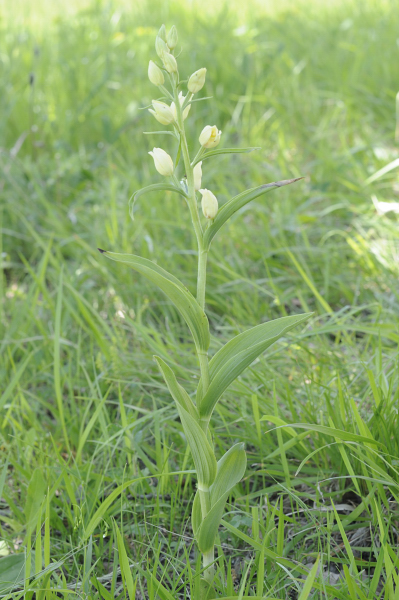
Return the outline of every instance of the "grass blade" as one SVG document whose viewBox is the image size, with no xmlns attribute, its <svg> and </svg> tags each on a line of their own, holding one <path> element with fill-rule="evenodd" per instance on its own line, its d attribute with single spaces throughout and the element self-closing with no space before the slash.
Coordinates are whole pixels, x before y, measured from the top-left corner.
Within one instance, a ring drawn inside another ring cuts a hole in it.
<svg viewBox="0 0 399 600">
<path fill-rule="evenodd" d="M 307 600 L 311 592 L 313 585 L 317 572 L 320 559 L 320 556 L 318 556 L 315 563 L 314 564 L 305 581 L 305 583 L 300 595 L 297 600 Z"/>
</svg>

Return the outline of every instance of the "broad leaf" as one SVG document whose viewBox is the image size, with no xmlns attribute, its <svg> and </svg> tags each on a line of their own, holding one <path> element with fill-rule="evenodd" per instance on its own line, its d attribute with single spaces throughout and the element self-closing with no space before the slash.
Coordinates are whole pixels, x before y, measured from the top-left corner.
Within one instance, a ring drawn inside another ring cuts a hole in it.
<svg viewBox="0 0 399 600">
<path fill-rule="evenodd" d="M 244 477 L 247 462 L 245 449 L 244 448 L 244 443 L 237 443 L 231 447 L 217 463 L 217 472 L 215 480 L 211 487 L 211 507 L 226 493 L 226 490 L 230 490 Z"/>
<path fill-rule="evenodd" d="M 199 492 L 197 489 L 197 491 L 194 498 L 192 509 L 192 526 L 195 538 L 197 535 L 197 533 L 199 529 L 202 522 L 202 512 Z"/>
<path fill-rule="evenodd" d="M 216 353 L 209 363 L 209 371 L 210 383 L 207 391 L 203 398 L 202 383 L 200 379 L 197 392 L 197 404 L 200 417 L 209 419 L 216 404 L 221 395 L 234 380 L 263 352 L 276 341 L 289 331 L 302 322 L 306 321 L 312 313 L 284 317 L 257 326 L 246 331 L 232 339 Z"/>
<path fill-rule="evenodd" d="M 152 184 L 141 189 L 133 193 L 129 201 L 129 212 L 132 219 L 134 221 L 134 216 L 133 212 L 136 201 L 143 195 L 153 191 L 170 191 L 178 193 L 186 199 L 188 198 L 186 194 L 183 189 L 176 186 L 172 184 L 166 183 L 161 183 L 157 184 Z M 164 132 L 169 134 L 171 132 Z M 158 133 L 163 133 L 163 132 L 155 132 Z"/>
<path fill-rule="evenodd" d="M 260 147 L 251 147 L 247 148 L 221 148 L 216 150 L 212 150 L 200 155 L 195 161 L 192 166 L 194 166 L 199 162 L 216 155 L 234 154 L 241 153 L 249 153 L 256 150 L 260 150 Z"/>
<path fill-rule="evenodd" d="M 221 519 L 222 519 L 226 501 L 233 488 L 242 478 L 245 472 L 246 466 L 246 454 L 244 448 L 244 444 L 238 443 L 231 448 L 218 462 L 218 469 L 216 477 L 211 489 L 211 509 L 203 520 L 200 526 L 197 530 L 196 536 L 199 549 L 204 553 L 212 549 Z M 193 523 L 197 518 L 193 513 Z"/>
<path fill-rule="evenodd" d="M 209 346 L 210 338 L 208 321 L 206 315 L 190 292 L 178 279 L 150 260 L 134 255 L 110 252 L 99 249 L 100 252 L 110 259 L 119 262 L 126 264 L 146 277 L 160 288 L 174 304 L 186 322 L 193 336 L 197 350 L 206 352 Z"/>
<path fill-rule="evenodd" d="M 213 450 L 208 440 L 206 435 L 199 424 L 199 419 L 197 411 L 189 396 L 182 386 L 178 383 L 173 372 L 167 364 L 159 357 L 155 358 L 171 394 L 175 401 L 183 427 L 193 458 L 197 474 L 198 482 L 199 486 L 209 488 L 215 479 L 217 468 L 216 461 Z"/>
<path fill-rule="evenodd" d="M 261 195 L 281 187 L 282 187 L 293 183 L 303 178 L 294 178 L 296 179 L 284 180 L 262 185 L 258 187 L 247 190 L 232 198 L 223 205 L 221 207 L 212 223 L 205 232 L 204 237 L 204 243 L 205 247 L 209 248 L 212 239 L 225 222 L 238 210 L 248 203 Z M 202 161 L 205 156 L 202 156 Z"/>
<path fill-rule="evenodd" d="M 199 593 L 200 591 L 199 600 L 216 600 L 218 594 L 216 593 L 214 585 L 208 581 L 204 577 L 200 577 L 200 581 L 199 582 L 200 586 Z M 223 596 L 224 600 L 229 600 L 228 597 L 224 597 Z M 244 600 L 243 597 L 239 600 Z M 192 596 L 196 598 L 198 596 Z M 250 600 L 254 600 L 253 598 Z"/>
<path fill-rule="evenodd" d="M 21 553 L 0 558 L 0 592 L 4 593 L 10 588 L 22 585 L 25 578 L 26 562 L 25 554 Z M 31 574 L 35 572 L 34 566 L 35 562 L 33 552 L 31 552 L 29 558 L 31 561 Z"/>
<path fill-rule="evenodd" d="M 198 486 L 202 488 L 209 488 L 215 480 L 217 469 L 217 465 L 213 450 L 209 443 L 206 435 L 198 423 L 181 405 L 177 403 L 177 407 L 184 431 L 191 451 L 197 475 L 198 482 Z"/>
<path fill-rule="evenodd" d="M 199 420 L 199 416 L 195 406 L 187 392 L 177 381 L 172 369 L 158 356 L 154 356 L 157 363 L 166 383 L 170 393 L 177 404 L 181 406 L 185 410 L 198 422 Z"/>
</svg>

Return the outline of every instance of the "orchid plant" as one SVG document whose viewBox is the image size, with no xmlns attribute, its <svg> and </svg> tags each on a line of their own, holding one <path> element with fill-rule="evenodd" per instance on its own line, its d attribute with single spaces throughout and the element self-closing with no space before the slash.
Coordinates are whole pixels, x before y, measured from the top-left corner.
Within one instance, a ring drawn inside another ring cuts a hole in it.
<svg viewBox="0 0 399 600">
<path fill-rule="evenodd" d="M 131 199 L 131 216 L 136 199 L 144 194 L 154 191 L 171 191 L 181 196 L 186 202 L 196 237 L 198 253 L 197 287 L 196 298 L 176 277 L 148 259 L 137 256 L 100 250 L 109 259 L 126 264 L 158 286 L 175 306 L 187 324 L 193 338 L 200 374 L 195 399 L 179 384 L 172 369 L 158 356 L 154 357 L 177 408 L 186 439 L 191 451 L 197 478 L 197 489 L 192 508 L 192 526 L 196 541 L 203 558 L 203 584 L 211 589 L 214 576 L 214 550 L 215 540 L 227 498 L 246 471 L 246 454 L 243 443 L 236 443 L 217 461 L 209 425 L 215 406 L 230 385 L 265 350 L 294 327 L 308 319 L 309 314 L 289 316 L 258 325 L 234 337 L 209 358 L 210 332 L 205 309 L 207 260 L 212 240 L 230 217 L 252 200 L 270 191 L 297 181 L 293 179 L 264 184 L 247 190 L 230 199 L 219 208 L 217 199 L 213 192 L 202 186 L 202 166 L 204 162 L 220 154 L 247 153 L 255 148 L 218 148 L 222 133 L 217 126 L 205 125 L 199 136 L 199 147 L 195 157 L 191 158 L 184 124 L 195 101 L 206 99 L 193 97 L 205 86 L 206 68 L 199 69 L 185 81 L 180 80 L 178 65 L 174 52 L 178 42 L 177 32 L 174 25 L 167 34 L 163 24 L 156 38 L 155 47 L 159 62 L 149 61 L 148 75 L 151 82 L 158 87 L 162 95 L 161 99 L 153 100 L 150 112 L 158 122 L 172 128 L 166 132 L 174 136 L 178 148 L 176 161 L 165 150 L 156 147 L 149 153 L 153 158 L 156 170 L 166 179 L 162 182 L 150 185 L 136 192 Z M 178 176 L 182 157 L 184 177 Z M 201 196 L 201 211 L 199 205 L 198 192 Z M 186 96 L 181 91 L 187 86 Z M 169 90 L 164 81 L 169 82 Z"/>
</svg>

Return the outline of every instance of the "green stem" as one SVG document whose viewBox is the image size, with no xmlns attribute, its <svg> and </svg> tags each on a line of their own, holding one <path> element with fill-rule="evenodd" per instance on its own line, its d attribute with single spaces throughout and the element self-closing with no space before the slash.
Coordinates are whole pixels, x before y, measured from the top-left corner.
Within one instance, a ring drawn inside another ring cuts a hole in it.
<svg viewBox="0 0 399 600">
<path fill-rule="evenodd" d="M 160 85 L 159 88 L 164 94 L 166 96 L 170 99 L 172 100 L 174 99 L 173 97 L 166 88 L 162 85 Z"/>
<path fill-rule="evenodd" d="M 204 395 L 207 390 L 209 386 L 209 371 L 208 356 L 206 352 L 198 352 L 198 355 L 202 380 L 202 384 L 204 393 Z M 206 433 L 208 422 L 207 420 L 205 427 L 203 427 L 205 433 Z"/>
<path fill-rule="evenodd" d="M 212 584 L 214 577 L 214 567 L 212 563 L 214 562 L 214 547 L 212 547 L 212 549 L 208 552 L 203 554 L 204 577 L 209 584 Z"/>
<path fill-rule="evenodd" d="M 203 239 L 203 233 L 198 210 L 194 182 L 194 173 L 191 165 L 187 142 L 184 127 L 182 108 L 179 101 L 176 85 L 174 85 L 174 93 L 177 118 L 177 124 L 181 139 L 181 146 L 183 159 L 186 172 L 188 191 L 188 203 L 193 224 L 197 240 L 198 252 L 197 300 L 203 311 L 205 307 L 206 270 L 207 258 L 207 250 L 204 246 Z M 198 353 L 204 394 L 209 386 L 209 371 L 208 358 L 206 353 Z"/>
<path fill-rule="evenodd" d="M 212 583 L 214 576 L 214 568 L 212 564 L 214 561 L 214 546 L 212 549 L 206 553 L 203 553 L 203 557 L 204 577 L 208 583 Z M 211 507 L 210 498 L 210 491 L 203 489 L 199 489 L 202 517 L 204 519 L 208 513 Z"/>
<path fill-rule="evenodd" d="M 197 162 L 199 162 L 199 160 L 204 152 L 204 150 L 205 150 L 203 146 L 201 146 L 197 154 L 191 163 L 192 166 L 194 167 Z"/>
<path fill-rule="evenodd" d="M 206 308 L 205 307 L 205 302 L 206 280 L 206 271 L 208 252 L 204 247 L 199 248 L 198 261 L 198 267 L 197 290 L 197 300 L 202 309 Z"/>
<path fill-rule="evenodd" d="M 197 298 L 198 303 L 204 311 L 205 305 L 206 275 L 207 256 L 209 250 L 204 246 L 203 235 L 203 231 L 200 220 L 197 203 L 194 181 L 194 168 L 191 163 L 188 148 L 184 127 L 183 112 L 179 101 L 176 82 L 174 78 L 173 85 L 177 119 L 177 126 L 180 136 L 182 154 L 186 173 L 188 190 L 188 203 L 193 224 L 197 240 L 198 252 Z M 209 386 L 209 362 L 207 352 L 198 352 L 198 356 L 202 382 L 203 393 L 205 394 Z M 210 551 L 203 554 L 204 578 L 211 584 L 214 577 L 214 568 L 212 564 L 214 561 L 214 547 Z M 199 489 L 202 517 L 203 521 L 211 509 L 210 494 L 208 489 L 204 490 Z M 207 433 L 208 421 L 201 424 L 205 434 Z"/>
</svg>

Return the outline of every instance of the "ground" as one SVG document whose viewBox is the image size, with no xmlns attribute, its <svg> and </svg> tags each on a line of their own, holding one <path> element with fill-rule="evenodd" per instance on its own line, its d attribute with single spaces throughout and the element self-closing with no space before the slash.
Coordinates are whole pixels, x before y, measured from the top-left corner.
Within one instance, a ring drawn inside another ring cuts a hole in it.
<svg viewBox="0 0 399 600">
<path fill-rule="evenodd" d="M 186 206 L 169 192 L 140 197 L 130 219 L 128 201 L 136 189 L 162 180 L 147 153 L 156 145 L 172 151 L 172 140 L 148 133 L 159 129 L 145 109 L 158 92 L 147 79 L 148 60 L 155 60 L 154 38 L 161 24 L 177 26 L 182 52 L 178 62 L 186 75 L 205 65 L 208 79 L 202 94 L 213 99 L 192 106 L 189 128 L 190 147 L 194 152 L 199 132 L 207 123 L 221 128 L 223 147 L 260 147 L 249 154 L 215 158 L 202 165 L 206 184 L 222 203 L 245 189 L 282 179 L 305 178 L 257 199 L 232 218 L 211 245 L 206 304 L 212 333 L 211 355 L 232 336 L 265 321 L 287 315 L 313 311 L 312 319 L 267 350 L 225 394 L 212 419 L 213 438 L 219 457 L 236 441 L 245 441 L 249 461 L 246 475 L 229 499 L 218 543 L 218 595 L 227 597 L 300 598 L 398 598 L 398 467 L 399 463 L 398 382 L 399 301 L 398 198 L 399 123 L 396 108 L 399 16 L 393 1 L 278 2 L 218 5 L 176 2 L 72 1 L 63 11 L 56 3 L 19 1 L 2 6 L 0 202 L 0 300 L 0 402 L 1 414 L 0 594 L 4 598 L 145 598 L 193 597 L 199 558 L 192 538 L 190 512 L 195 486 L 193 467 L 175 407 L 153 360 L 154 353 L 165 359 L 191 394 L 199 371 L 186 325 L 160 291 L 136 273 L 105 259 L 96 248 L 137 254 L 156 261 L 195 291 L 196 271 L 195 243 Z M 307 587 L 303 581 L 319 556 L 321 568 Z"/>
</svg>

